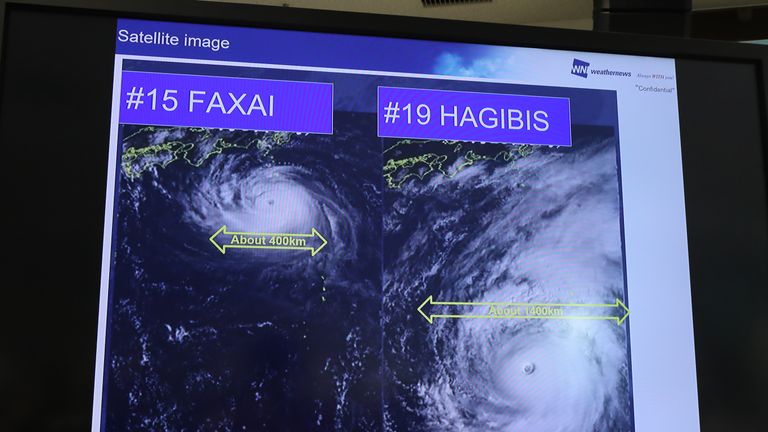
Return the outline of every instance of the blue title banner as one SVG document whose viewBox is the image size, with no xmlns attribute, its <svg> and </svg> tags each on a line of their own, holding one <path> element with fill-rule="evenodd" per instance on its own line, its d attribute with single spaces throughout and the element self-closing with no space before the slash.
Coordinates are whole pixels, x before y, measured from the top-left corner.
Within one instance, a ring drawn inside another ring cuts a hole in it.
<svg viewBox="0 0 768 432">
<path fill-rule="evenodd" d="M 120 111 L 120 122 L 131 124 L 235 129 L 329 134 L 333 134 L 333 84 L 325 83 L 203 76 L 124 71 L 122 75 Z"/>
<path fill-rule="evenodd" d="M 570 100 L 566 98 L 439 90 L 387 87 L 378 87 L 378 133 L 380 137 L 412 138 L 417 139 L 437 139 L 562 146 L 571 146 Z"/>
<path fill-rule="evenodd" d="M 448 50 L 457 53 L 477 52 L 484 48 L 479 45 L 325 33 L 208 25 L 126 19 L 119 19 L 116 39 L 116 54 L 258 63 L 388 71 L 429 73 L 434 72 L 435 62 Z"/>
</svg>

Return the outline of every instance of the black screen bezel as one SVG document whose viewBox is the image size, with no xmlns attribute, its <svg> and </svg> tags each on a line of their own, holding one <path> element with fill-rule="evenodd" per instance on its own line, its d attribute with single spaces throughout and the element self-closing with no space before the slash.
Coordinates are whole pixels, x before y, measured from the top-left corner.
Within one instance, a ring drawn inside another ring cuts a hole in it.
<svg viewBox="0 0 768 432">
<path fill-rule="evenodd" d="M 735 63 L 752 65 L 758 75 L 760 99 L 764 180 L 768 171 L 768 47 L 740 44 L 623 34 L 603 33 L 470 22 L 325 11 L 290 8 L 175 0 L 159 2 L 141 0 L 124 3 L 93 0 L 0 1 L 0 46 L 4 49 L 0 55 L 0 83 L 5 64 L 4 25 L 7 11 L 26 10 L 65 11 L 88 15 L 224 25 L 249 26 L 267 28 L 444 41 L 607 53 Z M 693 283 L 703 271 L 693 261 L 690 268 L 693 293 L 697 290 Z M 696 332 L 696 316 L 693 326 Z"/>
</svg>

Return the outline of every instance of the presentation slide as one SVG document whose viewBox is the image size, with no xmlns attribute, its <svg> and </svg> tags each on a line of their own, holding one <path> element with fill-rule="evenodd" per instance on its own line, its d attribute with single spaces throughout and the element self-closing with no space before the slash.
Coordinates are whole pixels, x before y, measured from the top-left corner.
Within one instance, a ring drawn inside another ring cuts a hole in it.
<svg viewBox="0 0 768 432">
<path fill-rule="evenodd" d="M 381 431 L 682 432 L 699 430 L 674 62 L 669 59 L 120 19 L 117 34 L 93 431 Z"/>
</svg>

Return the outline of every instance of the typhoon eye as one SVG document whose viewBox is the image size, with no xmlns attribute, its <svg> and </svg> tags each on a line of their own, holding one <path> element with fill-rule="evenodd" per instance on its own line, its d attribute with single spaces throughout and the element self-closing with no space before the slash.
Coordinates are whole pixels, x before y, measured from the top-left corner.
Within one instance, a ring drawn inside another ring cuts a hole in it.
<svg viewBox="0 0 768 432">
<path fill-rule="evenodd" d="M 530 375 L 534 373 L 536 368 L 535 364 L 533 363 L 525 363 L 523 367 L 523 373 L 527 375 Z"/>
</svg>

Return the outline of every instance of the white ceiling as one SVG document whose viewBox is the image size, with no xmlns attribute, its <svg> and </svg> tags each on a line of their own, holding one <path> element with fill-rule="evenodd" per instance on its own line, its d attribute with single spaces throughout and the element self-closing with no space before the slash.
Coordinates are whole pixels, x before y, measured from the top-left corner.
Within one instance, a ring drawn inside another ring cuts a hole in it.
<svg viewBox="0 0 768 432">
<path fill-rule="evenodd" d="M 484 2 L 435 7 L 423 7 L 421 0 L 222 0 L 224 1 L 320 9 L 338 10 L 427 17 L 518 24 L 530 24 L 577 28 L 591 28 L 593 0 L 494 0 L 490 2 Z M 694 8 L 699 9 L 764 4 L 768 4 L 766 0 L 693 0 Z"/>
</svg>

